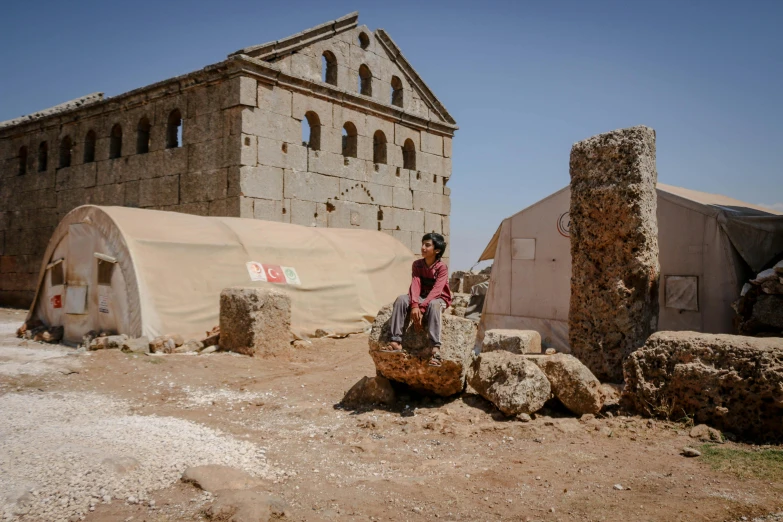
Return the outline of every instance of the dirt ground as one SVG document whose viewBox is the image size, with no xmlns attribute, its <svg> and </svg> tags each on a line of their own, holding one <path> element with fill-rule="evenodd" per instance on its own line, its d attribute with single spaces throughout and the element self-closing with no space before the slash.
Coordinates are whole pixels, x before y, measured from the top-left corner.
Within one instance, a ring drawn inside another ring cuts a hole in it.
<svg viewBox="0 0 783 522">
<path fill-rule="evenodd" d="M 394 410 L 349 411 L 338 406 L 344 392 L 363 376 L 375 374 L 365 335 L 313 341 L 312 347 L 287 348 L 281 356 L 261 359 L 230 354 L 146 356 L 126 354 L 116 350 L 85 353 L 18 340 L 12 334 L 24 317 L 22 311 L 2 309 L 0 313 L 0 400 L 22 396 L 33 409 L 41 397 L 54 402 L 64 397 L 100 397 L 130 405 L 126 416 L 161 419 L 174 418 L 213 430 L 227 440 L 246 441 L 263 449 L 268 466 L 275 469 L 263 488 L 286 501 L 286 519 L 294 521 L 347 520 L 561 520 L 598 521 L 751 520 L 783 510 L 783 481 L 780 474 L 752 476 L 714 468 L 703 457 L 687 458 L 679 454 L 684 446 L 702 446 L 689 436 L 687 423 L 661 422 L 609 412 L 589 421 L 550 409 L 527 423 L 505 419 L 488 403 L 472 393 L 446 400 L 404 397 Z M 177 481 L 148 493 L 152 502 L 130 503 L 123 498 L 97 502 L 84 517 L 73 516 L 71 520 L 104 521 L 160 521 L 203 520 L 212 498 L 192 486 Z M 13 471 L 14 458 L 0 454 L 0 475 Z M 758 449 L 730 441 L 721 447 L 743 450 Z M 189 446 L 195 458 L 207 450 L 196 442 Z M 37 520 L 26 515 L 8 520 Z M 186 453 L 182 466 L 193 464 Z M 46 468 L 48 459 L 41 458 L 38 465 Z M 140 451 L 128 442 L 128 452 Z M 7 454 L 22 449 L 5 447 Z"/>
</svg>

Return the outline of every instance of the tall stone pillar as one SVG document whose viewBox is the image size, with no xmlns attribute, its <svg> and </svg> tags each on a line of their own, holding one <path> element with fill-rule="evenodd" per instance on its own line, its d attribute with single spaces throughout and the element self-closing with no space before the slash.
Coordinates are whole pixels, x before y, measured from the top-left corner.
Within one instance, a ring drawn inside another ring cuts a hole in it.
<svg viewBox="0 0 783 522">
<path fill-rule="evenodd" d="M 657 327 L 659 308 L 658 300 L 659 268 L 658 258 L 655 131 L 644 125 L 598 135 L 577 143 L 572 147 L 570 159 L 571 192 L 570 211 L 570 227 L 572 270 L 569 322 L 569 339 L 572 352 L 602 381 L 622 382 L 622 362 L 632 352 L 641 347 Z"/>
</svg>

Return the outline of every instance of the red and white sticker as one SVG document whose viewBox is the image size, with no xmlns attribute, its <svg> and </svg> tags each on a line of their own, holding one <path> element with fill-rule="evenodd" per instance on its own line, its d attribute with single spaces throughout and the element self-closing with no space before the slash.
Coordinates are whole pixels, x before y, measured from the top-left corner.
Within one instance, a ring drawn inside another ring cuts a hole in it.
<svg viewBox="0 0 783 522">
<path fill-rule="evenodd" d="M 52 305 L 53 308 L 58 309 L 62 308 L 62 296 L 59 294 L 51 297 L 50 301 Z"/>
<path fill-rule="evenodd" d="M 299 278 L 295 268 L 276 265 L 265 264 L 252 261 L 246 263 L 248 272 L 252 281 L 261 281 L 279 284 L 286 284 L 301 285 L 301 281 Z"/>
</svg>

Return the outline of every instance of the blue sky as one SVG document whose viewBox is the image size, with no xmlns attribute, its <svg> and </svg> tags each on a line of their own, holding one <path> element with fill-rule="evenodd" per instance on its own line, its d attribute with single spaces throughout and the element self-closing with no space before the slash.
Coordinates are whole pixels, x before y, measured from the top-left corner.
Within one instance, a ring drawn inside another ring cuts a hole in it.
<svg viewBox="0 0 783 522">
<path fill-rule="evenodd" d="M 4 67 L 0 83 L 0 120 L 16 117 L 96 91 L 114 95 L 218 62 L 239 48 L 286 36 L 359 9 L 361 24 L 386 29 L 460 125 L 453 145 L 451 269 L 465 269 L 475 261 L 501 220 L 568 184 L 569 147 L 576 141 L 617 128 L 643 124 L 656 128 L 659 180 L 665 183 L 729 195 L 748 202 L 783 207 L 783 36 L 783 1 L 666 1 L 438 2 L 368 2 L 154 1 L 123 2 L 17 2 L 4 5 L 0 25 L 0 58 Z"/>
</svg>

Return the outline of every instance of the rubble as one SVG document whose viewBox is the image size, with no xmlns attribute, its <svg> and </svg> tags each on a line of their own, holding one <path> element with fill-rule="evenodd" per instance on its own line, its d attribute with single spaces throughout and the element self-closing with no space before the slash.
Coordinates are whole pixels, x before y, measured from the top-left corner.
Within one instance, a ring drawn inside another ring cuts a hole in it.
<svg viewBox="0 0 783 522">
<path fill-rule="evenodd" d="M 657 332 L 651 336 L 644 347 L 631 354 L 624 366 L 626 384 L 622 398 L 641 414 L 664 418 L 690 416 L 696 423 L 705 424 L 751 439 L 773 440 L 783 437 L 783 424 L 780 419 L 783 401 L 783 338 L 758 338 L 719 334 L 706 334 L 691 332 Z"/>
<path fill-rule="evenodd" d="M 129 338 L 126 334 L 121 334 L 119 335 L 114 335 L 100 336 L 95 338 L 90 342 L 89 347 L 90 350 L 112 349 L 121 349 L 123 345 Z"/>
<path fill-rule="evenodd" d="M 440 355 L 442 360 L 442 367 L 429 366 L 430 344 L 426 330 L 419 331 L 407 323 L 402 342 L 404 353 L 385 353 L 380 351 L 388 346 L 390 339 L 390 319 L 393 305 L 389 304 L 380 310 L 372 326 L 369 338 L 369 351 L 379 374 L 388 379 L 405 383 L 413 388 L 443 396 L 448 396 L 463 391 L 465 379 L 470 363 L 477 330 L 477 326 L 473 321 L 445 314 L 442 317 L 442 327 Z"/>
<path fill-rule="evenodd" d="M 452 302 L 451 306 L 447 312 L 453 315 L 460 317 L 465 317 L 467 309 L 468 304 L 470 299 L 470 294 L 462 293 L 452 293 Z"/>
<path fill-rule="evenodd" d="M 649 335 L 656 330 L 659 310 L 658 297 L 659 279 L 655 139 L 655 131 L 649 127 L 638 126 L 595 136 L 574 145 L 571 150 L 570 165 L 571 184 L 570 229 L 572 264 L 571 293 L 569 313 L 569 343 L 572 351 L 601 381 L 622 382 L 622 361 L 632 352 L 642 346 Z"/>
<path fill-rule="evenodd" d="M 291 317 L 291 301 L 288 295 L 280 291 L 249 287 L 233 287 L 222 290 L 220 297 L 220 349 L 250 355 L 257 355 L 274 353 L 289 345 L 292 336 L 290 331 Z"/>
<path fill-rule="evenodd" d="M 576 415 L 591 414 L 596 414 L 601 411 L 605 400 L 605 395 L 601 384 L 588 368 L 576 358 L 567 354 L 556 354 L 554 355 L 530 355 L 524 356 L 529 360 L 534 362 L 545 374 L 551 386 L 553 395 L 567 408 Z"/>
<path fill-rule="evenodd" d="M 469 384 L 483 397 L 493 403 L 500 411 L 509 416 L 534 413 L 542 408 L 551 395 L 551 389 L 550 384 L 542 370 L 532 361 L 522 356 L 503 351 L 481 353 L 473 363 L 468 379 Z"/>
<path fill-rule="evenodd" d="M 531 330 L 493 329 L 486 331 L 482 345 L 482 353 L 496 351 L 505 351 L 517 354 L 530 354 L 541 353 L 542 349 L 541 342 L 541 336 L 537 331 Z"/>
<path fill-rule="evenodd" d="M 470 270 L 472 271 L 456 271 L 452 272 L 449 282 L 449 287 L 453 293 L 471 293 L 471 289 L 477 284 L 489 281 L 491 273 L 491 265 L 480 271 Z"/>
<path fill-rule="evenodd" d="M 150 340 L 145 336 L 143 336 L 135 339 L 126 339 L 122 344 L 121 349 L 123 352 L 140 353 L 150 353 Z"/>
<path fill-rule="evenodd" d="M 184 344 L 184 340 L 181 335 L 175 334 L 166 334 L 154 338 L 149 344 L 149 349 L 151 353 L 174 353 L 175 349 Z"/>
<path fill-rule="evenodd" d="M 736 331 L 741 335 L 762 336 L 783 336 L 783 261 L 779 261 L 773 268 L 762 271 L 745 285 L 739 299 L 732 305 L 736 313 L 735 318 Z"/>
</svg>

